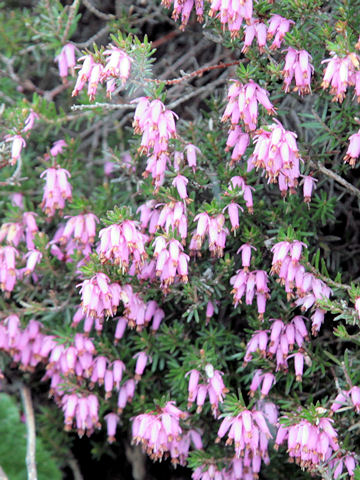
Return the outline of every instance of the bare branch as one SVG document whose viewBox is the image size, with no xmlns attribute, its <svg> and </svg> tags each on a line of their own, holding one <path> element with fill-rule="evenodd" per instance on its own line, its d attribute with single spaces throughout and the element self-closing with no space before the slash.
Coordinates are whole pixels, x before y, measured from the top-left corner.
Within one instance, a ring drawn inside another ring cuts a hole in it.
<svg viewBox="0 0 360 480">
<path fill-rule="evenodd" d="M 334 180 L 341 185 L 350 193 L 354 195 L 358 198 L 360 199 L 360 190 L 353 186 L 353 185 L 331 170 L 326 168 L 325 166 L 320 163 L 322 162 L 315 162 L 310 160 L 310 165 L 314 168 L 316 168 L 325 175 Z"/>
</svg>

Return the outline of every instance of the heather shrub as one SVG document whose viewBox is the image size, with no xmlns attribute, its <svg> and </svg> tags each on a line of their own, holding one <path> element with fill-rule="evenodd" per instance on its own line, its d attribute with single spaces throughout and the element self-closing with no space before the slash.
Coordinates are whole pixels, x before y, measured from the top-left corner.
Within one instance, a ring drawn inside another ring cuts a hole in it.
<svg viewBox="0 0 360 480">
<path fill-rule="evenodd" d="M 219 479 L 357 478 L 359 415 L 360 410 L 359 339 L 360 294 L 359 281 L 359 180 L 357 172 L 360 143 L 358 111 L 360 98 L 360 18 L 358 2 L 260 1 L 191 0 L 154 2 L 41 1 L 1 3 L 0 20 L 1 169 L 0 284 L 1 291 L 0 340 L 3 398 L 24 410 L 28 441 L 26 462 L 29 478 L 41 478 L 41 459 L 32 457 L 34 426 L 30 420 L 34 411 L 37 438 L 58 469 L 55 477 L 93 478 L 80 451 L 91 443 L 93 464 L 108 465 L 104 478 L 167 478 Z M 25 469 L 25 453 L 19 450 L 17 471 Z M 18 478 L 3 460 L 0 464 L 9 478 Z M 165 466 L 157 471 L 151 462 L 163 461 Z"/>
</svg>

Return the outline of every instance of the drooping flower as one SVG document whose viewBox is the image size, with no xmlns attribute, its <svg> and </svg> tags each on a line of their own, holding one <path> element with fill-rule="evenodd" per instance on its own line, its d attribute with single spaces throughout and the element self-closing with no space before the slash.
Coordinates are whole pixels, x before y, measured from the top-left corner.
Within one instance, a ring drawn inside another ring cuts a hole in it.
<svg viewBox="0 0 360 480">
<path fill-rule="evenodd" d="M 360 129 L 358 132 L 354 134 L 349 137 L 349 145 L 345 156 L 344 159 L 345 162 L 349 162 L 349 163 L 353 168 L 355 165 L 356 161 L 360 155 Z"/>
<path fill-rule="evenodd" d="M 24 138 L 20 135 L 17 134 L 12 136 L 10 135 L 6 136 L 5 139 L 6 142 L 12 141 L 11 152 L 10 166 L 11 165 L 15 165 L 18 161 L 20 158 L 22 149 L 26 146 L 26 142 Z"/>
<path fill-rule="evenodd" d="M 69 43 L 64 45 L 60 53 L 55 57 L 55 61 L 58 63 L 59 73 L 60 76 L 64 81 L 68 75 L 70 70 L 71 74 L 74 75 L 74 68 L 76 64 L 75 51 L 76 50 L 74 44 Z"/>
<path fill-rule="evenodd" d="M 43 172 L 40 176 L 41 178 L 45 177 L 45 186 L 41 206 L 46 215 L 50 217 L 54 216 L 56 209 L 61 211 L 65 208 L 65 200 L 72 201 L 72 189 L 68 179 L 71 175 L 67 170 L 59 167 L 50 167 Z"/>
<path fill-rule="evenodd" d="M 31 130 L 32 130 L 33 126 L 34 126 L 35 120 L 39 119 L 39 115 L 31 109 L 26 119 L 25 120 L 24 127 L 22 130 L 22 132 L 27 132 Z"/>
</svg>

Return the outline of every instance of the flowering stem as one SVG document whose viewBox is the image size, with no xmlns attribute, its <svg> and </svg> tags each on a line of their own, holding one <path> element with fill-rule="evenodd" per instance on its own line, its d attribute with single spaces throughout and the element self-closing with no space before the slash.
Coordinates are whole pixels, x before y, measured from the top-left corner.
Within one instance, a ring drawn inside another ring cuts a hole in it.
<svg viewBox="0 0 360 480">
<path fill-rule="evenodd" d="M 35 455 L 36 449 L 35 419 L 33 407 L 31 397 L 31 393 L 29 388 L 21 384 L 20 390 L 25 412 L 27 431 L 27 442 L 26 463 L 28 475 L 28 480 L 37 480 L 36 459 Z"/>
</svg>

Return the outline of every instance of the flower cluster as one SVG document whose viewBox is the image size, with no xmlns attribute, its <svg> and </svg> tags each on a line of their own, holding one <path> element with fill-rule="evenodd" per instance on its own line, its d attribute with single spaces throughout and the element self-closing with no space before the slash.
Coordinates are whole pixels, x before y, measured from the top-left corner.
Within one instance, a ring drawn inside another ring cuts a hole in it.
<svg viewBox="0 0 360 480">
<path fill-rule="evenodd" d="M 134 292 L 132 287 L 129 283 L 121 286 L 121 300 L 124 306 L 123 316 L 118 319 L 117 327 L 115 333 L 115 340 L 119 340 L 122 336 L 126 327 L 132 328 L 136 328 L 137 331 L 140 331 L 152 321 L 152 330 L 155 331 L 159 328 L 161 322 L 165 315 L 163 310 L 159 306 L 156 301 L 152 300 L 146 303 L 143 300 L 139 294 Z"/>
<path fill-rule="evenodd" d="M 88 437 L 97 429 L 101 428 L 101 424 L 99 422 L 99 404 L 97 396 L 93 394 L 86 396 L 80 396 L 75 393 L 72 394 L 63 396 L 61 402 L 65 420 L 65 430 L 70 431 L 74 424 L 79 436 L 82 437 L 86 431 Z"/>
<path fill-rule="evenodd" d="M 105 66 L 104 64 L 95 62 L 94 58 L 91 54 L 83 56 L 79 60 L 83 60 L 83 64 L 79 71 L 76 83 L 71 96 L 76 96 L 84 87 L 87 81 L 89 82 L 88 87 L 88 94 L 90 101 L 94 100 L 98 85 L 106 81 L 106 85 L 107 95 L 110 96 L 114 91 L 116 87 L 116 79 L 120 79 L 123 86 L 129 77 L 132 59 L 130 58 L 128 54 L 121 49 L 110 44 L 110 48 L 104 51 L 104 55 L 108 56 Z"/>
<path fill-rule="evenodd" d="M 263 370 L 256 370 L 251 383 L 250 388 L 250 396 L 253 397 L 256 391 L 261 387 L 261 396 L 262 400 L 266 395 L 267 396 L 272 386 L 275 384 L 276 380 L 275 376 L 269 372 L 263 373 Z"/>
<path fill-rule="evenodd" d="M 287 440 L 287 444 L 289 456 L 294 459 L 301 467 L 314 472 L 320 464 L 329 460 L 332 456 L 339 448 L 337 437 L 337 433 L 332 425 L 333 420 L 322 415 L 316 422 L 312 423 L 308 420 L 302 419 L 297 423 L 290 426 L 280 425 L 275 442 L 275 449 Z"/>
<path fill-rule="evenodd" d="M 261 168 L 265 170 L 266 175 L 271 183 L 278 182 L 281 193 L 285 196 L 289 188 L 292 193 L 297 185 L 300 172 L 299 168 L 300 156 L 296 141 L 296 133 L 285 130 L 281 123 L 275 119 L 276 122 L 268 126 L 266 130 L 262 129 L 258 130 L 255 136 L 255 148 L 252 155 L 248 158 L 248 172 L 256 168 Z"/>
<path fill-rule="evenodd" d="M 272 247 L 273 256 L 271 273 L 277 273 L 279 277 L 280 283 L 284 285 L 289 299 L 293 298 L 295 289 L 297 298 L 294 303 L 304 312 L 314 306 L 315 308 L 312 317 L 312 332 L 315 336 L 320 329 L 324 319 L 325 311 L 316 306 L 316 301 L 329 298 L 332 292 L 330 288 L 321 280 L 311 273 L 306 271 L 304 266 L 300 264 L 302 249 L 306 245 L 296 240 L 292 242 L 286 241 L 279 242 Z"/>
<path fill-rule="evenodd" d="M 61 211 L 65 208 L 65 200 L 72 201 L 72 187 L 68 180 L 71 175 L 68 170 L 58 167 L 51 167 L 45 170 L 40 176 L 41 178 L 45 177 L 45 184 L 41 206 L 43 210 L 48 217 L 54 217 L 56 209 Z"/>
<path fill-rule="evenodd" d="M 264 52 L 264 47 L 266 46 L 267 34 L 267 28 L 266 24 L 256 19 L 257 20 L 253 20 L 244 26 L 244 43 L 241 52 L 246 53 L 252 44 L 254 39 L 256 38 L 258 47 L 261 54 Z"/>
<path fill-rule="evenodd" d="M 171 455 L 172 452 L 177 450 L 177 446 L 181 440 L 183 431 L 180 425 L 180 419 L 185 419 L 190 415 L 182 411 L 175 406 L 174 402 L 168 402 L 164 407 L 158 408 L 156 412 L 151 412 L 139 415 L 133 418 L 132 431 L 133 443 L 137 445 L 141 444 L 148 455 L 154 460 L 161 460 L 164 455 Z"/>
<path fill-rule="evenodd" d="M 93 213 L 87 213 L 85 214 L 81 214 L 71 217 L 66 217 L 68 219 L 65 225 L 60 225 L 54 236 L 53 240 L 50 243 L 51 247 L 50 250 L 53 255 L 61 261 L 71 262 L 71 257 L 75 252 L 76 250 L 80 251 L 85 258 L 88 258 L 91 252 L 95 240 L 96 230 L 96 223 L 98 222 L 98 218 Z"/>
<path fill-rule="evenodd" d="M 11 355 L 13 361 L 20 364 L 20 368 L 24 371 L 34 372 L 37 365 L 48 357 L 48 354 L 55 345 L 53 336 L 44 335 L 41 331 L 41 323 L 33 319 L 30 320 L 26 327 L 22 330 L 20 319 L 16 314 L 11 314 L 0 322 L 0 349 Z"/>
<path fill-rule="evenodd" d="M 21 221 L 15 222 L 10 222 L 2 224 L 0 231 L 0 242 L 6 241 L 7 244 L 17 247 L 21 242 L 25 242 L 27 250 L 31 250 L 35 248 L 34 242 L 34 238 L 38 230 L 35 218 L 37 214 L 33 212 L 24 212 L 22 216 Z"/>
<path fill-rule="evenodd" d="M 226 242 L 226 238 L 229 232 L 225 226 L 224 228 L 225 219 L 224 215 L 220 214 L 210 217 L 206 211 L 195 216 L 194 220 L 198 222 L 196 230 L 193 233 L 189 246 L 191 255 L 196 255 L 201 256 L 200 251 L 206 235 L 208 236 L 209 249 L 213 257 L 222 257 Z"/>
<path fill-rule="evenodd" d="M 170 8 L 173 3 L 173 8 L 172 17 L 176 22 L 181 15 L 181 21 L 180 30 L 184 30 L 189 20 L 191 13 L 195 5 L 195 10 L 198 22 L 202 22 L 204 9 L 203 0 L 162 0 L 162 5 L 167 8 Z"/>
<path fill-rule="evenodd" d="M 253 335 L 248 343 L 244 359 L 244 366 L 251 360 L 254 352 L 258 351 L 262 357 L 276 358 L 276 371 L 281 370 L 288 371 L 288 359 L 293 356 L 296 377 L 297 381 L 301 381 L 303 372 L 304 362 L 304 341 L 309 339 L 307 329 L 302 316 L 295 316 L 290 323 L 286 324 L 280 319 L 271 319 L 272 323 L 270 329 L 270 338 L 267 330 L 260 330 Z M 289 352 L 293 351 L 295 345 L 298 345 L 298 351 L 294 354 L 289 356 Z M 255 379 L 255 390 L 257 388 Z"/>
<path fill-rule="evenodd" d="M 295 23 L 291 20 L 289 20 L 279 15 L 275 14 L 270 18 L 267 33 L 267 39 L 269 40 L 274 39 L 270 47 L 271 50 L 274 50 L 280 48 L 284 39 L 285 35 L 289 30 L 291 25 Z"/>
<path fill-rule="evenodd" d="M 208 363 L 205 367 L 205 379 L 198 370 L 195 369 L 190 371 L 185 375 L 189 375 L 188 394 L 188 407 L 189 409 L 196 399 L 197 409 L 197 413 L 201 412 L 207 395 L 210 401 L 212 410 L 214 417 L 218 417 L 218 404 L 223 402 L 225 394 L 229 391 L 225 386 L 222 379 L 223 373 L 214 369 L 213 365 Z M 204 383 L 200 382 L 201 378 L 206 381 Z"/>
<path fill-rule="evenodd" d="M 120 296 L 121 288 L 118 283 L 110 283 L 109 277 L 103 273 L 97 273 L 90 279 L 86 279 L 80 284 L 81 302 L 82 308 L 87 317 L 90 317 L 97 320 L 102 320 L 106 316 L 113 316 L 115 315 L 120 302 Z"/>
<path fill-rule="evenodd" d="M 156 276 L 160 278 L 161 284 L 165 291 L 167 291 L 169 286 L 174 282 L 177 275 L 184 284 L 188 281 L 188 268 L 189 256 L 183 252 L 184 248 L 180 242 L 174 238 L 168 240 L 165 236 L 161 236 L 156 237 L 153 243 L 154 249 L 154 257 L 156 260 Z"/>
<path fill-rule="evenodd" d="M 238 81 L 235 81 L 230 85 L 227 97 L 228 102 L 222 117 L 223 122 L 230 120 L 231 124 L 226 145 L 226 152 L 233 148 L 231 159 L 234 162 L 238 161 L 245 152 L 250 140 L 249 134 L 245 132 L 253 132 L 257 127 L 259 103 L 265 108 L 270 115 L 274 115 L 275 111 L 273 106 L 268 97 L 268 92 L 253 81 L 251 80 L 245 85 Z M 245 131 L 238 125 L 240 121 L 244 124 Z"/>
<path fill-rule="evenodd" d="M 126 220 L 118 224 L 113 224 L 103 229 L 99 232 L 100 242 L 99 246 L 97 250 L 99 254 L 102 263 L 109 262 L 119 265 L 124 272 L 128 270 L 130 261 L 131 258 L 134 262 L 134 266 L 137 270 L 141 265 L 146 257 L 145 244 L 147 237 L 139 231 L 136 222 L 130 220 Z"/>
<path fill-rule="evenodd" d="M 259 473 L 262 461 L 269 464 L 268 447 L 268 441 L 272 437 L 263 414 L 259 411 L 255 409 L 250 410 L 244 409 L 236 416 L 226 416 L 223 420 L 220 426 L 217 434 L 216 443 L 220 442 L 227 432 L 228 437 L 226 441 L 226 445 L 230 445 L 234 444 L 236 458 L 244 457 L 244 462 L 247 457 L 251 459 L 252 472 Z"/>
<path fill-rule="evenodd" d="M 310 62 L 311 57 L 306 50 L 301 50 L 299 51 L 289 46 L 285 60 L 285 65 L 282 73 L 284 77 L 284 87 L 285 92 L 289 92 L 292 81 L 295 80 L 295 86 L 293 90 L 301 95 L 308 94 L 311 92 L 311 76 L 314 69 Z"/>
<path fill-rule="evenodd" d="M 150 235 L 154 235 L 159 228 L 162 228 L 167 235 L 172 231 L 177 231 L 181 238 L 183 243 L 186 241 L 188 224 L 186 210 L 186 206 L 182 201 L 175 202 L 171 202 L 159 205 L 155 205 L 155 200 L 150 200 L 140 206 L 136 212 L 140 212 L 140 219 L 141 227 L 143 230 L 147 229 Z M 161 211 L 158 207 L 162 206 Z"/>
<path fill-rule="evenodd" d="M 230 33 L 232 38 L 235 38 L 239 36 L 239 32 L 244 20 L 250 23 L 252 19 L 253 11 L 253 0 L 246 0 L 242 2 L 224 2 L 220 0 L 212 0 L 210 6 L 209 17 L 218 17 L 225 30 L 226 26 Z"/>
<path fill-rule="evenodd" d="M 336 412 L 338 410 L 342 407 L 347 405 L 350 403 L 353 408 L 355 409 L 356 413 L 360 413 L 360 387 L 356 386 L 352 386 L 349 390 L 341 390 L 333 402 L 331 409 L 332 412 Z"/>
<path fill-rule="evenodd" d="M 332 101 L 342 103 L 345 97 L 348 86 L 355 86 L 355 93 L 359 102 L 360 98 L 360 83 L 359 56 L 355 53 L 351 53 L 344 57 L 338 57 L 334 52 L 330 58 L 322 61 L 322 63 L 327 63 L 323 78 L 322 84 L 321 84 L 324 90 L 330 87 L 330 93 L 334 96 Z"/>
<path fill-rule="evenodd" d="M 267 285 L 268 280 L 266 271 L 261 270 L 250 272 L 245 269 L 240 269 L 235 273 L 237 274 L 230 279 L 230 282 L 233 287 L 231 293 L 235 296 L 233 301 L 235 306 L 242 302 L 241 300 L 245 293 L 245 301 L 246 305 L 251 305 L 256 293 L 257 306 L 259 318 L 263 319 L 266 307 L 266 300 L 270 297 L 269 292 L 270 291 Z"/>
<path fill-rule="evenodd" d="M 137 104 L 134 116 L 134 120 L 133 124 L 135 133 L 142 134 L 141 144 L 139 148 L 140 152 L 147 155 L 148 159 L 146 169 L 143 175 L 146 177 L 151 174 L 157 189 L 163 183 L 165 176 L 165 170 L 170 159 L 169 154 L 169 140 L 176 137 L 175 113 L 166 109 L 163 103 L 157 99 L 151 101 L 146 97 L 141 97 L 134 100 Z"/>
</svg>

